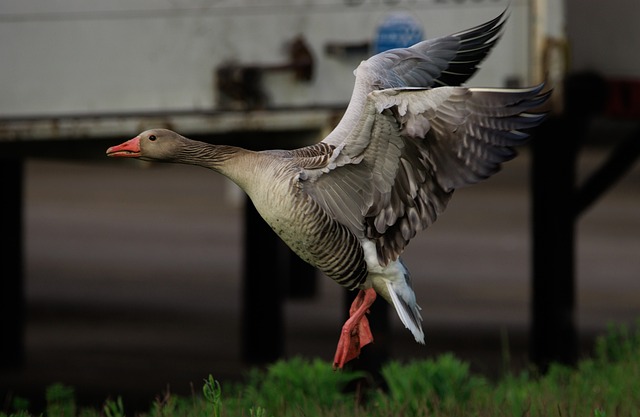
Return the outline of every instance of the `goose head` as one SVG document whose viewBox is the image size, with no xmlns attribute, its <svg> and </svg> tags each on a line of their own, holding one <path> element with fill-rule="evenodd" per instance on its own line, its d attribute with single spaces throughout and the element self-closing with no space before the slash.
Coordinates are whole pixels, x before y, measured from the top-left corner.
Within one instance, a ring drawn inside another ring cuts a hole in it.
<svg viewBox="0 0 640 417">
<path fill-rule="evenodd" d="M 152 129 L 143 132 L 131 139 L 119 145 L 108 148 L 106 152 L 107 156 L 114 157 L 137 158 L 142 160 L 171 162 L 175 160 L 177 155 L 179 155 L 186 145 L 187 139 L 173 131 L 165 129 Z"/>
</svg>

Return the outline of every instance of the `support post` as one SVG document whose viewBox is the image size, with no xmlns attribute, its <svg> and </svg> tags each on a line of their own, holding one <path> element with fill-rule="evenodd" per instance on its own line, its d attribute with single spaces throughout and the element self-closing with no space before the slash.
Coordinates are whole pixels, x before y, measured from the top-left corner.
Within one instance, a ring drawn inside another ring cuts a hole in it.
<svg viewBox="0 0 640 417">
<path fill-rule="evenodd" d="M 589 73 L 569 75 L 564 82 L 564 115 L 550 118 L 538 128 L 532 141 L 532 168 L 531 175 L 532 203 L 532 310 L 530 348 L 530 358 L 542 372 L 546 371 L 551 363 L 556 362 L 568 365 L 576 364 L 578 355 L 578 335 L 575 320 L 575 226 L 581 210 L 591 199 L 584 189 L 579 190 L 575 184 L 576 163 L 578 151 L 584 140 L 591 119 L 603 110 L 607 97 L 607 89 L 600 75 Z"/>
<path fill-rule="evenodd" d="M 317 279 L 316 268 L 307 263 L 286 247 L 288 261 L 287 288 L 286 294 L 288 299 L 295 300 L 300 300 L 311 299 L 315 297 L 317 293 Z"/>
<path fill-rule="evenodd" d="M 569 123 L 563 119 L 550 119 L 541 126 L 532 142 L 532 281 L 532 308 L 530 350 L 531 360 L 545 373 L 551 363 L 556 362 L 571 365 L 576 363 L 578 350 L 578 340 L 575 319 L 575 272 L 574 268 L 575 248 L 574 239 L 575 217 L 573 212 L 575 191 L 574 181 L 576 157 L 576 139 Z"/>
<path fill-rule="evenodd" d="M 22 208 L 22 199 L 24 162 L 22 157 L 0 157 L 0 186 L 3 196 L 3 207 L 0 219 L 0 265 L 1 271 L 0 276 L 0 331 L 2 338 L 0 345 L 0 369 L 19 369 L 24 363 L 24 342 L 25 308 L 23 262 L 23 250 L 22 227 L 23 223 Z"/>
<path fill-rule="evenodd" d="M 242 312 L 242 352 L 243 360 L 247 363 L 256 365 L 269 363 L 276 360 L 284 354 L 284 318 L 283 310 L 284 292 L 281 247 L 284 245 L 261 217 L 249 199 L 247 198 L 245 204 L 244 259 L 244 266 Z"/>
</svg>

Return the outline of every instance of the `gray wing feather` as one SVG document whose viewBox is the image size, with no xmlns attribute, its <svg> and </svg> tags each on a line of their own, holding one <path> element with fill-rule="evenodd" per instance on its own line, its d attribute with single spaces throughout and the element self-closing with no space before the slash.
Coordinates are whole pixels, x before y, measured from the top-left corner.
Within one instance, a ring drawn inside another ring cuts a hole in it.
<svg viewBox="0 0 640 417">
<path fill-rule="evenodd" d="M 408 48 L 394 49 L 377 54 L 366 61 L 366 65 L 371 68 L 373 89 L 382 89 L 407 87 L 456 86 L 460 85 L 466 81 L 477 71 L 479 63 L 484 59 L 499 39 L 506 19 L 505 11 L 495 18 L 485 23 L 470 29 L 450 35 L 423 41 Z"/>
<path fill-rule="evenodd" d="M 500 164 L 516 156 L 513 147 L 525 142 L 528 135 L 518 130 L 533 127 L 541 122 L 545 115 L 526 112 L 546 101 L 550 93 L 541 93 L 542 86 L 516 90 L 445 87 L 434 89 L 391 89 L 372 92 L 368 97 L 364 110 L 357 124 L 339 148 L 333 148 L 331 160 L 343 159 L 342 164 L 331 169 L 326 168 L 306 170 L 301 187 L 336 219 L 344 224 L 360 238 L 367 238 L 375 241 L 380 264 L 384 265 L 397 258 L 417 232 L 428 227 L 445 208 L 454 190 L 487 178 L 500 169 Z"/>
<path fill-rule="evenodd" d="M 452 88 L 450 97 L 437 108 L 435 115 L 430 121 L 433 129 L 427 134 L 426 146 L 431 160 L 437 170 L 436 176 L 439 184 L 448 191 L 475 183 L 492 175 L 500 169 L 500 164 L 513 158 L 516 154 L 514 147 L 525 143 L 528 135 L 519 130 L 537 126 L 546 115 L 530 113 L 526 111 L 538 107 L 548 99 L 550 92 L 541 93 L 542 85 L 533 88 L 513 90 L 501 89 L 474 89 Z"/>
<path fill-rule="evenodd" d="M 436 87 L 449 85 L 454 86 L 460 85 L 475 73 L 480 63 L 488 54 L 500 37 L 507 18 L 506 10 L 497 17 L 479 26 L 447 36 L 426 40 L 408 48 L 394 49 L 377 54 L 362 62 L 355 71 L 356 78 L 352 96 L 347 109 L 340 123 L 323 141 L 328 144 L 339 146 L 346 137 L 352 137 L 350 132 L 357 123 L 366 103 L 366 96 L 373 91 L 385 89 L 414 87 L 419 88 Z"/>
</svg>

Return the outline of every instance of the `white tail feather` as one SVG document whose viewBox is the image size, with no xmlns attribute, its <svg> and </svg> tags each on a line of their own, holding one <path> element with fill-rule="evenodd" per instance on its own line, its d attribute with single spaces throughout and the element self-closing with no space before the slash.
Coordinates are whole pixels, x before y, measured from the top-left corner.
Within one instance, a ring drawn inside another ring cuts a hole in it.
<svg viewBox="0 0 640 417">
<path fill-rule="evenodd" d="M 422 319 L 420 312 L 421 309 L 416 302 L 414 293 L 409 285 L 403 285 L 402 288 L 397 288 L 397 284 L 387 280 L 386 285 L 391 298 L 392 302 L 401 321 L 413 334 L 417 343 L 425 344 L 424 337 L 424 333 L 421 325 Z"/>
</svg>

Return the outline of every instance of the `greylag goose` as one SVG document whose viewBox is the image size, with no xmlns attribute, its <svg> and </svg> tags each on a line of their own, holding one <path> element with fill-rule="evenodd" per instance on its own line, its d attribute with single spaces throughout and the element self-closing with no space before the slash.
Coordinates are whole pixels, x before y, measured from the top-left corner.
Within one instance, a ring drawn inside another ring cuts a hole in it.
<svg viewBox="0 0 640 417">
<path fill-rule="evenodd" d="M 334 368 L 340 368 L 359 355 L 361 348 L 373 340 L 366 314 L 378 294 L 393 305 L 401 321 L 411 332 L 417 342 L 424 344 L 421 314 L 407 269 L 399 256 L 416 233 L 428 227 L 445 208 L 455 189 L 478 182 L 497 172 L 502 163 L 516 156 L 513 147 L 525 143 L 527 134 L 519 130 L 538 126 L 545 114 L 529 112 L 544 103 L 550 94 L 540 86 L 519 89 L 471 88 L 457 86 L 469 78 L 500 36 L 505 13 L 487 23 L 459 33 L 421 42 L 411 47 L 383 52 L 363 61 L 355 71 L 355 86 L 348 108 L 336 128 L 322 141 L 314 145 L 292 150 L 273 150 L 257 152 L 233 146 L 215 145 L 189 139 L 170 130 L 152 129 L 106 151 L 108 156 L 197 165 L 214 170 L 228 177 L 246 192 L 262 217 L 296 254 L 347 289 L 360 290 L 350 310 L 350 316 L 343 326 L 334 359 Z"/>
</svg>

